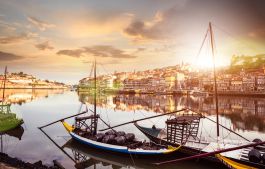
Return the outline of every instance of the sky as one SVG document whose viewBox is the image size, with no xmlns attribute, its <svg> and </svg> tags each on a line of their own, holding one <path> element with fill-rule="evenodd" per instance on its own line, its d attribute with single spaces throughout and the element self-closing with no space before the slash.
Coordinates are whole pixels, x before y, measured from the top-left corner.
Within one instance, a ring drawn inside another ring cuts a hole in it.
<svg viewBox="0 0 265 169">
<path fill-rule="evenodd" d="M 137 71 L 175 65 L 184 62 L 193 64 L 198 62 L 202 67 L 211 65 L 211 59 L 205 54 L 197 55 L 210 21 L 213 26 L 216 50 L 216 65 L 228 65 L 232 55 L 253 55 L 265 53 L 265 0 L 259 0 L 106 0 L 4 0 L 0 0 L 0 71 L 4 71 L 4 66 L 7 65 L 9 71 L 20 71 L 37 76 L 42 79 L 55 80 L 72 84 L 77 83 L 80 79 L 89 75 L 92 61 L 97 58 L 99 73 L 104 74 L 123 71 Z"/>
</svg>

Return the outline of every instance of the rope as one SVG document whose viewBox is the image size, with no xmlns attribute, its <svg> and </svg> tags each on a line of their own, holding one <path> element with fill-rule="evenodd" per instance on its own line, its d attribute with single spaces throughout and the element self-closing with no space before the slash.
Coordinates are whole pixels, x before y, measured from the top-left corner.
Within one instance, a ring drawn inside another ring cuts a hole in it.
<svg viewBox="0 0 265 169">
<path fill-rule="evenodd" d="M 100 67 L 101 65 L 106 74 L 111 74 L 109 70 L 108 72 L 107 70 L 103 65 L 102 63 L 99 63 Z"/>
<path fill-rule="evenodd" d="M 151 119 L 148 119 L 154 126 L 155 124 Z M 139 112 L 145 117 L 146 119 L 146 117 L 140 109 Z"/>
<path fill-rule="evenodd" d="M 91 70 L 89 76 L 90 77 L 92 77 L 93 70 L 95 65 L 94 66 L 94 62 L 92 62 L 92 65 Z"/>
<path fill-rule="evenodd" d="M 205 42 L 208 35 L 209 29 L 207 29 L 207 30 L 202 43 L 198 52 L 195 58 L 195 60 L 197 60 L 199 55 L 200 55 L 200 54 Z"/>
<path fill-rule="evenodd" d="M 135 167 L 136 169 L 136 165 L 134 160 L 130 152 L 128 151 L 131 159 L 133 163 L 133 164 Z"/>
</svg>

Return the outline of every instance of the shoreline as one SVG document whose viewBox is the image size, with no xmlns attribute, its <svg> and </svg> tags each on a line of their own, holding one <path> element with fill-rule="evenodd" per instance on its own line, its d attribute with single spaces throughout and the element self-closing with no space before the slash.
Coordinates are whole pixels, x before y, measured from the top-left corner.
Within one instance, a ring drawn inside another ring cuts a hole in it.
<svg viewBox="0 0 265 169">
<path fill-rule="evenodd" d="M 40 88 L 33 87 L 35 88 L 20 87 L 6 87 L 5 89 L 65 89 L 66 90 L 70 88 L 42 88 L 44 87 Z M 0 89 L 4 89 L 4 88 L 0 88 Z"/>
<path fill-rule="evenodd" d="M 103 90 L 103 93 L 112 94 L 129 94 L 134 95 L 138 94 L 143 95 L 180 95 L 184 96 L 186 95 L 193 96 L 212 97 L 214 93 L 210 92 L 195 92 L 186 90 L 180 91 L 175 91 L 157 92 L 140 91 L 132 90 L 116 90 L 106 89 L 108 90 Z M 259 92 L 261 93 L 255 92 L 240 92 L 230 91 L 228 92 L 218 91 L 218 95 L 221 96 L 229 96 L 248 97 L 265 97 L 265 92 Z M 82 89 L 77 92 L 91 92 L 91 90 Z"/>
<path fill-rule="evenodd" d="M 53 166 L 44 165 L 41 160 L 34 163 L 31 163 L 23 161 L 17 158 L 10 157 L 8 154 L 0 152 L 0 167 L 4 166 L 5 167 L 4 169 L 22 168 L 27 169 L 36 169 L 34 168 L 43 169 L 64 169 L 64 168 L 60 163 L 55 160 L 53 162 Z"/>
</svg>

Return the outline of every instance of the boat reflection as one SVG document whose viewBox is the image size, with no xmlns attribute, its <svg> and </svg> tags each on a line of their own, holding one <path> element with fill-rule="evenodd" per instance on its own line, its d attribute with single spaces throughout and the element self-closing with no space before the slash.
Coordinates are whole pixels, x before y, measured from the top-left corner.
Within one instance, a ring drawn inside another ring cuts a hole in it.
<svg viewBox="0 0 265 169">
<path fill-rule="evenodd" d="M 17 104 L 21 105 L 25 103 L 30 102 L 36 99 L 46 97 L 46 99 L 49 95 L 58 94 L 62 94 L 66 91 L 63 89 L 53 89 L 49 90 L 43 89 L 6 89 L 5 92 L 5 101 L 12 104 Z"/>
<path fill-rule="evenodd" d="M 100 95 L 98 97 L 97 106 L 105 108 L 126 111 L 139 110 L 143 110 L 150 111 L 158 113 L 164 113 L 188 107 L 194 111 L 202 113 L 206 115 L 215 115 L 215 108 L 214 101 L 213 97 L 174 96 L 172 95 Z M 265 131 L 265 98 L 245 97 L 235 97 L 219 96 L 219 113 L 231 121 L 235 130 L 242 130 L 261 131 L 261 132 Z M 89 104 L 93 103 L 93 96 L 85 93 L 79 93 L 79 100 Z"/>
<path fill-rule="evenodd" d="M 3 133 L 0 135 L 6 135 L 14 137 L 18 139 L 19 140 L 23 139 L 22 138 L 22 136 L 24 132 L 24 128 L 21 126 L 20 126 L 16 127 L 16 128 Z"/>
<path fill-rule="evenodd" d="M 5 148 L 9 146 L 7 144 L 12 140 L 8 139 L 8 143 L 7 141 L 6 143 L 4 137 L 16 138 L 17 139 L 20 141 L 22 138 L 24 132 L 24 128 L 21 126 L 19 126 L 11 130 L 4 132 L 0 134 L 0 138 L 1 144 L 0 149 L 1 153 L 5 152 Z"/>
</svg>

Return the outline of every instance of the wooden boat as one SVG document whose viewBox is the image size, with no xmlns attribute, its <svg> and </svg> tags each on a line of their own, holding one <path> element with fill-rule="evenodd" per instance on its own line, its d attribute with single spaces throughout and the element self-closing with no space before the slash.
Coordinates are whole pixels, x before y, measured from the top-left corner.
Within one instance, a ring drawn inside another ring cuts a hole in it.
<svg viewBox="0 0 265 169">
<path fill-rule="evenodd" d="M 226 166 L 230 168 L 240 169 L 244 169 L 265 168 L 265 145 L 263 141 L 256 139 L 251 142 L 242 136 L 240 137 L 245 139 L 241 141 L 233 140 L 221 139 L 219 133 L 219 128 L 220 126 L 218 118 L 219 115 L 218 110 L 218 99 L 216 79 L 215 66 L 214 64 L 214 84 L 216 109 L 217 139 L 214 141 L 210 141 L 198 139 L 197 133 L 198 132 L 190 129 L 196 129 L 196 125 L 200 125 L 198 123 L 199 117 L 180 116 L 173 119 L 169 119 L 166 121 L 167 129 L 158 128 L 152 127 L 149 128 L 141 126 L 136 123 L 134 123 L 136 127 L 150 139 L 158 144 L 166 145 L 181 146 L 181 147 L 178 151 L 187 157 L 180 159 L 176 159 L 171 161 L 167 161 L 160 163 L 156 163 L 159 165 L 169 163 L 200 158 L 204 158 L 208 160 L 211 160 L 223 163 Z M 213 45 L 214 47 L 212 27 L 210 22 L 207 32 L 206 36 L 210 33 L 210 38 L 212 49 L 212 54 L 214 59 L 214 52 Z M 257 141 L 261 143 L 257 146 L 251 146 L 257 144 Z M 230 131 L 239 136 L 240 135 L 231 130 Z"/>
<path fill-rule="evenodd" d="M 23 124 L 23 120 L 18 118 L 17 118 L 15 113 L 11 113 L 10 104 L 6 103 L 5 102 L 5 86 L 7 70 L 7 67 L 5 67 L 5 71 L 3 83 L 3 87 L 1 86 L 2 90 L 3 89 L 1 102 L 0 103 L 0 132 L 6 132 L 15 128 Z"/>
<path fill-rule="evenodd" d="M 64 121 L 63 124 L 65 128 L 69 133 L 73 139 L 79 142 L 94 148 L 96 148 L 112 152 L 127 154 L 144 155 L 156 155 L 167 154 L 175 151 L 177 148 L 169 146 L 166 147 L 161 145 L 155 144 L 151 142 L 149 143 L 145 143 L 137 141 L 133 141 L 128 144 L 124 146 L 119 145 L 115 144 L 104 143 L 96 140 L 97 135 L 93 136 L 94 135 L 88 136 L 83 136 L 74 131 L 76 129 Z M 130 148 L 132 146 L 135 148 Z M 104 135 L 107 136 L 109 135 Z"/>
<path fill-rule="evenodd" d="M 132 155 L 130 154 L 141 155 L 162 155 L 171 153 L 177 150 L 176 147 L 160 145 L 152 142 L 145 142 L 136 140 L 134 134 L 122 132 L 118 132 L 114 130 L 110 130 L 105 133 L 98 133 L 97 129 L 98 121 L 99 119 L 108 126 L 110 126 L 103 121 L 97 113 L 96 106 L 97 87 L 96 74 L 96 60 L 93 66 L 94 68 L 94 84 L 95 82 L 94 91 L 94 110 L 92 115 L 88 116 L 79 116 L 75 117 L 75 123 L 73 126 L 63 121 L 62 122 L 65 128 L 69 133 L 73 139 L 88 146 L 106 151 L 125 154 Z"/>
</svg>

